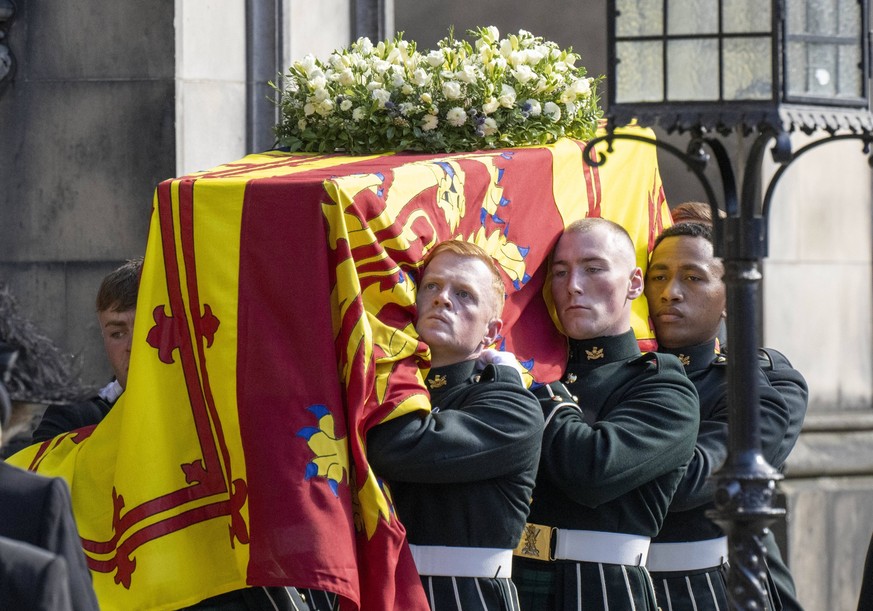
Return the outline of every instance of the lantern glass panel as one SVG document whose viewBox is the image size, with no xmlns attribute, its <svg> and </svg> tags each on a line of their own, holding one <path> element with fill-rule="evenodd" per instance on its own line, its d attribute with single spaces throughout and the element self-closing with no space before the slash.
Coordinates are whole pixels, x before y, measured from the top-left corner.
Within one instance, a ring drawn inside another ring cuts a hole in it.
<svg viewBox="0 0 873 611">
<path fill-rule="evenodd" d="M 718 41 L 714 39 L 683 39 L 669 41 L 667 49 L 667 96 L 670 101 L 715 101 L 719 99 L 719 68 Z"/>
<path fill-rule="evenodd" d="M 728 38 L 723 41 L 723 95 L 725 100 L 770 100 L 773 95 L 771 49 L 771 39 L 764 37 L 744 37 L 740 38 Z"/>
<path fill-rule="evenodd" d="M 639 41 L 637 42 L 617 42 L 616 47 L 616 54 L 618 62 L 616 68 L 616 86 L 615 99 L 616 103 L 631 102 L 661 102 L 664 98 L 663 84 L 662 41 Z"/>
<path fill-rule="evenodd" d="M 616 0 L 617 16 L 615 21 L 616 37 L 660 36 L 663 32 L 663 0 Z"/>
<path fill-rule="evenodd" d="M 667 35 L 685 35 L 718 34 L 718 0 L 668 0 L 667 17 Z"/>
<path fill-rule="evenodd" d="M 862 78 L 862 71 L 858 67 L 861 62 L 861 50 L 859 46 L 841 45 L 838 49 L 838 72 L 837 95 L 841 97 L 855 97 L 859 98 L 864 96 L 864 92 Z"/>
<path fill-rule="evenodd" d="M 723 33 L 733 33 L 770 32 L 772 28 L 771 0 L 725 0 L 722 5 L 723 17 Z"/>
</svg>

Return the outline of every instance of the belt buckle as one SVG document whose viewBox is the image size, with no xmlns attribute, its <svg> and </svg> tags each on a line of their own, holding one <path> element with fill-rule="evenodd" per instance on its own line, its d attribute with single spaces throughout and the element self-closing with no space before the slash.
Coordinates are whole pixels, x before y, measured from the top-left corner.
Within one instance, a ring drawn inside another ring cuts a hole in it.
<svg viewBox="0 0 873 611">
<path fill-rule="evenodd" d="M 513 555 L 543 561 L 554 561 L 552 543 L 553 534 L 556 529 L 553 527 L 532 523 L 526 523 L 519 543 L 513 552 Z"/>
</svg>

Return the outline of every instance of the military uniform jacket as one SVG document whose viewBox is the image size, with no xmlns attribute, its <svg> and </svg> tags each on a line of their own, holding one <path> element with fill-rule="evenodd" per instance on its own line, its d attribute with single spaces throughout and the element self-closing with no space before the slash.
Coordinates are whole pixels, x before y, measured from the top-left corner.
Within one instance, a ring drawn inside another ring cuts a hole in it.
<svg viewBox="0 0 873 611">
<path fill-rule="evenodd" d="M 512 367 L 488 365 L 479 375 L 474 360 L 432 370 L 427 377 L 433 411 L 428 415 L 408 414 L 379 425 L 369 431 L 367 439 L 368 460 L 375 473 L 389 482 L 398 516 L 406 528 L 409 542 L 416 545 L 513 549 L 519 541 L 529 509 L 540 454 L 543 415 L 536 398 L 523 386 L 520 375 Z M 446 578 L 422 578 L 433 609 L 517 609 L 516 595 L 508 579 Z M 446 603 L 441 603 L 440 586 L 431 582 L 439 579 L 455 580 L 446 594 Z M 460 604 L 455 604 L 456 586 Z"/>
<path fill-rule="evenodd" d="M 697 394 L 674 355 L 641 354 L 632 330 L 622 335 L 572 342 L 564 380 L 568 387 L 551 383 L 536 391 L 546 415 L 542 455 L 529 521 L 562 529 L 587 530 L 653 536 L 659 531 L 675 489 L 693 452 L 699 419 Z M 656 609 L 645 568 L 569 561 L 544 562 L 516 557 L 516 566 L 523 571 L 514 573 L 523 606 L 532 609 Z"/>
<path fill-rule="evenodd" d="M 664 524 L 654 543 L 699 541 L 722 537 L 724 532 L 704 514 L 714 506 L 713 499 L 716 484 L 710 478 L 726 460 L 728 451 L 727 356 L 716 352 L 716 344 L 714 340 L 700 345 L 663 351 L 678 356 L 700 397 L 700 427 L 692 459 L 677 489 Z M 761 351 L 757 383 L 760 400 L 760 422 L 762 455 L 772 466 L 780 470 L 797 439 L 806 410 L 807 389 L 802 376 L 776 350 Z M 690 602 L 690 590 L 697 593 L 695 597 L 696 608 L 701 610 L 723 608 L 725 603 L 723 571 L 712 569 L 706 583 L 688 585 L 684 573 L 652 573 L 661 605 L 681 609 Z M 793 585 L 785 568 L 789 582 L 783 598 L 793 598 Z M 784 569 L 781 557 L 768 558 L 768 562 Z M 780 609 L 779 596 L 773 596 L 773 608 Z M 696 571 L 699 580 L 706 579 L 705 572 Z M 671 605 L 664 600 L 669 596 Z"/>
</svg>

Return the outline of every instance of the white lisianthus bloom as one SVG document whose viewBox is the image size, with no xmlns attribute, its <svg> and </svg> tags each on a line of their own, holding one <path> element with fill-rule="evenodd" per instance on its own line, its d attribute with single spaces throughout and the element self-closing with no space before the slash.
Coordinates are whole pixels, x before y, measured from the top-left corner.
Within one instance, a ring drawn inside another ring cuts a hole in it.
<svg viewBox="0 0 873 611">
<path fill-rule="evenodd" d="M 328 99 L 330 96 L 329 92 L 326 89 L 321 88 L 314 90 L 313 97 L 317 102 L 321 102 Z"/>
<path fill-rule="evenodd" d="M 298 129 L 301 132 L 305 130 L 308 124 L 308 122 L 304 119 L 299 119 L 297 123 Z"/>
<path fill-rule="evenodd" d="M 432 114 L 427 114 L 423 119 L 420 126 L 423 131 L 431 131 L 435 129 L 438 125 L 439 121 L 437 116 Z"/>
<path fill-rule="evenodd" d="M 327 99 L 322 101 L 316 105 L 316 111 L 319 115 L 324 116 L 330 115 L 333 110 L 334 104 L 332 100 Z"/>
<path fill-rule="evenodd" d="M 493 97 L 489 97 L 483 104 L 482 109 L 485 114 L 492 114 L 500 107 L 500 103 L 497 99 Z"/>
<path fill-rule="evenodd" d="M 372 92 L 373 99 L 377 101 L 379 108 L 383 108 L 386 102 L 390 100 L 390 92 L 384 89 L 377 89 Z"/>
<path fill-rule="evenodd" d="M 340 104 L 340 109 L 343 111 L 348 111 L 353 105 L 352 101 L 349 99 L 344 99 Z"/>
<path fill-rule="evenodd" d="M 460 98 L 462 94 L 461 86 L 458 82 L 454 81 L 449 81 L 442 84 L 442 93 L 447 99 L 452 100 Z"/>
<path fill-rule="evenodd" d="M 400 72 L 394 71 L 392 78 L 392 85 L 397 89 L 402 88 L 405 83 L 404 75 Z"/>
<path fill-rule="evenodd" d="M 435 68 L 441 66 L 444 62 L 444 57 L 442 51 L 438 50 L 433 50 L 428 53 L 425 59 L 429 65 Z"/>
<path fill-rule="evenodd" d="M 460 107 L 453 107 L 446 113 L 446 119 L 449 124 L 455 127 L 459 127 L 465 124 L 467 117 L 466 111 Z"/>
<path fill-rule="evenodd" d="M 540 116 L 542 112 L 542 108 L 540 102 L 535 99 L 529 99 L 524 103 L 529 106 L 529 114 L 534 117 Z"/>
<path fill-rule="evenodd" d="M 497 124 L 495 119 L 491 117 L 487 117 L 482 125 L 482 128 L 485 136 L 491 135 L 497 132 Z"/>
<path fill-rule="evenodd" d="M 316 112 L 316 108 L 314 104 L 310 102 L 309 102 L 304 105 L 304 112 L 305 116 L 309 116 L 315 113 Z"/>
<path fill-rule="evenodd" d="M 422 68 L 418 68 L 413 72 L 411 80 L 414 84 L 419 87 L 424 86 L 430 81 L 430 75 Z"/>
<path fill-rule="evenodd" d="M 340 84 L 347 86 L 354 84 L 355 80 L 354 74 L 350 68 L 344 68 L 338 75 Z"/>
<path fill-rule="evenodd" d="M 511 71 L 512 74 L 519 83 L 524 84 L 537 77 L 536 73 L 527 65 L 521 65 Z"/>
<path fill-rule="evenodd" d="M 511 108 L 515 103 L 516 97 L 516 93 L 514 88 L 504 83 L 502 87 L 500 95 L 498 98 L 499 105 L 506 108 Z"/>
<path fill-rule="evenodd" d="M 557 123 L 561 116 L 561 110 L 559 106 L 555 103 L 550 101 L 546 103 L 543 107 L 543 113 Z"/>
<path fill-rule="evenodd" d="M 478 80 L 478 75 L 477 71 L 475 67 L 471 65 L 465 65 L 462 69 L 455 73 L 455 77 L 459 80 L 470 85 Z"/>
<path fill-rule="evenodd" d="M 365 110 L 360 107 L 356 107 L 358 108 L 355 108 L 352 114 L 352 119 L 356 121 L 360 121 L 364 119 L 365 115 Z"/>
<path fill-rule="evenodd" d="M 421 101 L 426 104 L 431 104 L 433 100 L 432 101 L 432 97 L 429 93 L 425 92 L 419 96 Z"/>
</svg>

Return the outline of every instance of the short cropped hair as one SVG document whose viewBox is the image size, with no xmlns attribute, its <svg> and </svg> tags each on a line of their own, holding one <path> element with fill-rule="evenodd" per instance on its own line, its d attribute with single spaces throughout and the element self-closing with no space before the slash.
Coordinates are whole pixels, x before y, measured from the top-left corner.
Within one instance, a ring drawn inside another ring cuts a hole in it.
<svg viewBox="0 0 873 611">
<path fill-rule="evenodd" d="M 96 308 L 98 312 L 111 310 L 121 312 L 136 308 L 139 283 L 144 259 L 140 257 L 128 261 L 106 276 L 101 283 L 96 298 Z"/>
<path fill-rule="evenodd" d="M 653 252 L 664 239 L 671 237 L 687 236 L 688 237 L 699 237 L 713 243 L 713 234 L 711 225 L 694 222 L 681 222 L 665 229 L 656 239 L 652 251 Z"/>
<path fill-rule="evenodd" d="M 475 258 L 485 263 L 491 274 L 492 280 L 490 288 L 496 299 L 497 315 L 501 313 L 505 298 L 505 286 L 498 267 L 491 256 L 481 247 L 473 243 L 461 240 L 445 240 L 437 245 L 426 254 L 422 261 L 421 272 L 422 277 L 429 263 L 438 255 L 445 252 L 452 253 L 459 256 Z"/>
<path fill-rule="evenodd" d="M 625 228 L 620 224 L 610 220 L 598 217 L 589 217 L 571 222 L 565 229 L 562 235 L 573 233 L 588 233 L 598 227 L 605 227 L 611 233 L 617 237 L 622 246 L 624 246 L 625 253 L 629 258 L 629 262 L 633 266 L 636 260 L 636 252 L 633 240 Z"/>
</svg>

